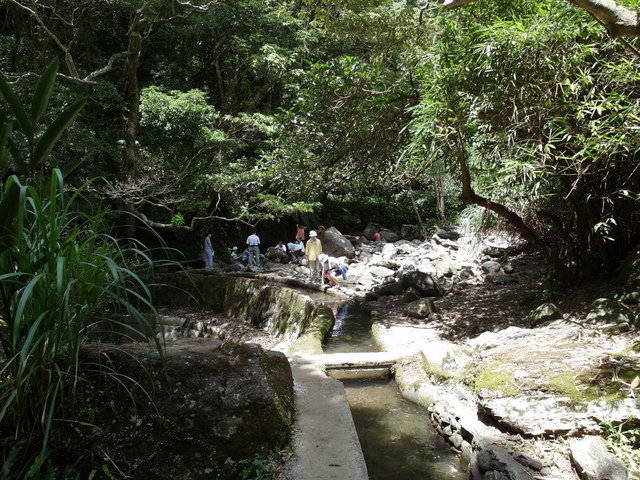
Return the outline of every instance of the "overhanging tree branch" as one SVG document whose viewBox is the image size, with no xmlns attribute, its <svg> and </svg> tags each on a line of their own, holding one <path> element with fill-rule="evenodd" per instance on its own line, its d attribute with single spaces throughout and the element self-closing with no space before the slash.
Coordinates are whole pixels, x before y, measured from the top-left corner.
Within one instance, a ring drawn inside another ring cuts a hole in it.
<svg viewBox="0 0 640 480">
<path fill-rule="evenodd" d="M 461 173 L 462 187 L 460 198 L 464 203 L 478 205 L 494 212 L 505 220 L 518 231 L 522 238 L 539 251 L 554 268 L 563 280 L 574 284 L 576 280 L 576 276 L 572 270 L 564 264 L 560 258 L 546 245 L 533 229 L 529 227 L 519 215 L 509 209 L 504 205 L 498 203 L 492 202 L 476 193 L 471 184 L 471 174 L 467 163 L 462 134 L 458 133 L 456 140 L 456 149 Z"/>
<path fill-rule="evenodd" d="M 640 18 L 638 13 L 618 4 L 612 0 L 565 0 L 568 2 L 588 12 L 601 22 L 612 38 L 631 37 L 640 37 Z M 445 8 L 450 9 L 461 7 L 476 0 L 444 0 L 443 5 Z"/>
</svg>

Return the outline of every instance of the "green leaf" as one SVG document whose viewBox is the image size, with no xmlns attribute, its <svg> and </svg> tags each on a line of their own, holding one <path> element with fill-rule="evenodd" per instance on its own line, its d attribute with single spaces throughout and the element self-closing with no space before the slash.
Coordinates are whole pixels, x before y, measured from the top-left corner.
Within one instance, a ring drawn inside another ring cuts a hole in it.
<svg viewBox="0 0 640 480">
<path fill-rule="evenodd" d="M 31 111 L 31 120 L 32 126 L 36 124 L 45 112 L 54 86 L 59 65 L 59 61 L 56 57 L 49 65 L 45 71 L 41 76 L 32 100 Z"/>
<path fill-rule="evenodd" d="M 16 183 L 12 182 L 6 191 L 4 196 L 0 202 L 0 253 L 8 249 L 13 245 L 16 233 L 17 223 L 16 221 L 20 208 L 21 187 Z"/>
<path fill-rule="evenodd" d="M 0 77 L 0 92 L 4 97 L 6 101 L 9 105 L 19 124 L 26 136 L 30 139 L 32 138 L 32 125 L 22 105 L 12 89 L 2 77 Z"/>
<path fill-rule="evenodd" d="M 82 157 L 76 157 L 72 159 L 64 166 L 63 171 L 63 177 L 67 177 L 71 173 L 90 156 L 91 156 L 96 149 L 92 149 L 92 150 Z"/>
<path fill-rule="evenodd" d="M 8 144 L 9 150 L 13 159 L 17 166 L 19 172 L 24 175 L 28 175 L 28 167 L 19 149 L 15 144 L 11 138 L 8 138 Z"/>
<path fill-rule="evenodd" d="M 7 145 L 9 137 L 12 132 L 12 125 L 6 118 L 6 112 L 2 111 L 0 114 L 0 168 L 6 168 L 8 165 L 7 161 L 9 150 Z"/>
<path fill-rule="evenodd" d="M 34 156 L 31 160 L 31 167 L 34 168 L 42 162 L 46 158 L 53 148 L 55 144 L 63 133 L 71 124 L 77 115 L 86 103 L 86 99 L 82 99 L 75 102 L 54 120 L 39 140 L 34 153 Z"/>
</svg>

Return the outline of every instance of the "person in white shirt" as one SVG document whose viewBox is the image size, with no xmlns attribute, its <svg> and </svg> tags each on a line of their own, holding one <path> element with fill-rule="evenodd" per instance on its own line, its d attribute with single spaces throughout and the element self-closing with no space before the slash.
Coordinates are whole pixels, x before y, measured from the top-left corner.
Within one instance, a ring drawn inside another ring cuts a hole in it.
<svg viewBox="0 0 640 480">
<path fill-rule="evenodd" d="M 260 251 L 259 247 L 260 243 L 260 239 L 257 235 L 257 231 L 253 230 L 251 235 L 247 236 L 246 244 L 248 245 L 249 253 L 249 260 L 248 265 L 255 264 L 255 266 L 260 267 Z"/>
<path fill-rule="evenodd" d="M 284 245 L 282 241 L 278 241 L 280 242 L 274 247 L 276 257 L 275 261 L 277 262 L 281 262 L 286 254 L 287 247 Z"/>
<path fill-rule="evenodd" d="M 319 255 L 319 261 L 321 266 L 322 272 L 322 284 L 325 280 L 329 282 L 330 289 L 331 287 L 339 288 L 339 281 L 337 277 L 342 274 L 342 267 L 338 259 L 334 257 L 329 256 L 323 253 Z"/>
</svg>

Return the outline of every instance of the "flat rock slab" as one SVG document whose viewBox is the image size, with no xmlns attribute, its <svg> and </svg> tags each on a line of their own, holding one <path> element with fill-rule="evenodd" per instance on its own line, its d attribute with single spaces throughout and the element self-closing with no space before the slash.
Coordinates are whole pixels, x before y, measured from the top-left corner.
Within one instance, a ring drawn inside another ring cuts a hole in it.
<svg viewBox="0 0 640 480">
<path fill-rule="evenodd" d="M 389 368 L 393 366 L 402 356 L 397 353 L 381 352 L 360 352 L 356 353 L 343 353 L 310 355 L 305 355 L 295 358 L 298 363 L 309 363 L 329 369 L 366 369 Z"/>
<path fill-rule="evenodd" d="M 294 454 L 285 467 L 285 475 L 292 480 L 368 480 L 367 469 L 349 406 L 344 387 L 341 382 L 325 375 L 321 370 L 311 363 L 291 358 L 290 362 L 294 380 L 295 404 L 296 412 L 295 429 L 292 441 Z"/>
</svg>

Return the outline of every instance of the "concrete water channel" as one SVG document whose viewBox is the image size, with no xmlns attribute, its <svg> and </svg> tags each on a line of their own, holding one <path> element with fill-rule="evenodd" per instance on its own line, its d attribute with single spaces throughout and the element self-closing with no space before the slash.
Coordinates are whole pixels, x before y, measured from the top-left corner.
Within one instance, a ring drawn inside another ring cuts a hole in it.
<svg viewBox="0 0 640 480">
<path fill-rule="evenodd" d="M 431 425 L 427 410 L 403 398 L 393 378 L 392 367 L 397 360 L 397 355 L 379 351 L 372 333 L 372 322 L 367 312 L 357 305 L 320 293 L 310 293 L 313 299 L 330 307 L 334 312 L 335 324 L 323 347 L 324 354 L 315 356 L 314 360 L 326 374 L 342 383 L 359 445 L 351 446 L 352 450 L 360 448 L 366 467 L 366 476 L 334 477 L 332 471 L 328 477 L 314 476 L 300 471 L 293 475 L 293 480 L 303 480 L 329 478 L 367 478 L 371 480 L 461 480 L 467 478 L 466 472 L 460 467 L 459 460 L 446 442 Z M 345 423 L 345 419 L 331 418 L 331 412 L 327 412 L 325 422 L 335 421 Z M 330 439 L 329 442 L 338 442 L 338 439 Z"/>
<path fill-rule="evenodd" d="M 172 277 L 171 302 L 175 304 L 191 302 L 195 294 L 201 298 L 201 307 L 224 312 L 229 315 L 269 322 L 271 331 L 276 330 L 293 343 L 302 335 L 297 317 L 302 312 L 316 311 L 307 303 L 327 305 L 333 311 L 335 319 L 334 327 L 323 347 L 323 353 L 293 352 L 294 348 L 287 352 L 293 375 L 296 410 L 292 440 L 293 454 L 284 471 L 291 480 L 405 480 L 462 480 L 468 477 L 460 466 L 457 456 L 431 426 L 428 411 L 402 398 L 394 382 L 392 368 L 403 356 L 397 353 L 379 352 L 372 335 L 372 322 L 367 314 L 343 297 L 327 294 L 320 286 L 294 285 L 283 286 L 284 281 L 244 276 L 233 278 L 227 275 L 206 274 L 188 278 Z M 248 295 L 258 297 L 262 303 L 256 304 L 246 300 Z M 296 305 L 296 313 L 284 303 L 288 301 Z M 301 301 L 299 293 L 290 294 L 292 287 L 307 299 Z"/>
<path fill-rule="evenodd" d="M 449 445 L 436 431 L 430 423 L 427 410 L 402 398 L 390 370 L 381 367 L 362 370 L 356 369 L 329 370 L 328 374 L 343 382 L 354 422 L 365 460 L 370 480 L 416 480 L 462 480 L 467 476 L 460 467 L 458 457 L 452 453 Z M 373 353 L 378 351 L 371 329 L 372 323 L 368 314 L 356 305 L 343 303 L 336 306 L 336 323 L 324 347 L 326 355 L 346 353 Z"/>
</svg>

